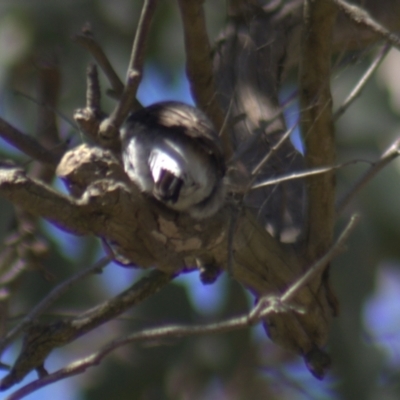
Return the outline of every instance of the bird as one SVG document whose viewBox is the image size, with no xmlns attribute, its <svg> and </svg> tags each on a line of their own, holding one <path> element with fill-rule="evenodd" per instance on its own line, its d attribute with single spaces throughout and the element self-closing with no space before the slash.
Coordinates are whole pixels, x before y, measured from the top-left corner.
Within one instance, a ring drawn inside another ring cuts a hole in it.
<svg viewBox="0 0 400 400">
<path fill-rule="evenodd" d="M 226 189 L 224 178 L 226 169 L 222 148 L 219 138 L 211 122 L 204 113 L 197 108 L 181 102 L 167 101 L 153 104 L 130 114 L 121 130 L 121 143 L 123 167 L 131 181 L 143 192 L 151 196 L 169 208 L 178 212 L 186 213 L 197 219 L 211 218 L 224 204 Z"/>
</svg>

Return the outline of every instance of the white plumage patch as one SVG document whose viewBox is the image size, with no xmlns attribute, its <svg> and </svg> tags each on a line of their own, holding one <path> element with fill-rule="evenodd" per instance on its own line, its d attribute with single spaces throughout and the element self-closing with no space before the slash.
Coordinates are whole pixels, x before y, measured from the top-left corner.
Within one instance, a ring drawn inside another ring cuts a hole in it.
<svg viewBox="0 0 400 400">
<path fill-rule="evenodd" d="M 149 159 L 149 164 L 153 178 L 154 182 L 159 182 L 163 171 L 168 171 L 177 177 L 181 177 L 182 173 L 179 165 L 175 159 L 168 154 L 158 149 L 152 149 Z"/>
</svg>

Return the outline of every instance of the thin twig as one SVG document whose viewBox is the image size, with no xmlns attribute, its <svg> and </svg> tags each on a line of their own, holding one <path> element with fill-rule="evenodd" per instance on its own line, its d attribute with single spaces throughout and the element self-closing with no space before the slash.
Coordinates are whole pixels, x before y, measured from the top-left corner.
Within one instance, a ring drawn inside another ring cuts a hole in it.
<svg viewBox="0 0 400 400">
<path fill-rule="evenodd" d="M 357 84 L 343 103 L 336 111 L 333 116 L 333 119 L 335 122 L 360 95 L 366 84 L 377 69 L 380 65 L 391 48 L 391 43 L 386 43 L 381 49 L 379 53 L 361 78 Z"/>
<path fill-rule="evenodd" d="M 348 204 L 349 204 L 358 193 L 370 180 L 374 178 L 377 173 L 381 171 L 384 167 L 400 155 L 400 138 L 398 138 L 382 155 L 378 161 L 374 163 L 352 188 L 337 202 L 336 207 L 336 212 L 339 216 Z"/>
<path fill-rule="evenodd" d="M 131 53 L 130 58 L 127 76 L 126 79 L 129 80 L 129 71 L 137 71 L 141 76 L 142 74 L 146 47 L 151 25 L 156 8 L 157 4 L 157 0 L 145 0 L 142 9 Z"/>
<path fill-rule="evenodd" d="M 338 239 L 328 252 L 309 268 L 305 274 L 291 285 L 281 296 L 277 297 L 270 296 L 261 299 L 251 311 L 241 316 L 228 319 L 224 321 L 208 324 L 203 324 L 187 326 L 183 325 L 176 325 L 146 329 L 116 340 L 110 342 L 94 353 L 84 358 L 71 363 L 67 366 L 57 371 L 28 384 L 19 389 L 6 398 L 6 400 L 18 400 L 37 390 L 50 384 L 61 380 L 84 372 L 90 367 L 97 366 L 109 353 L 122 346 L 140 341 L 152 341 L 159 345 L 165 342 L 160 339 L 173 338 L 177 338 L 200 335 L 223 333 L 245 328 L 256 324 L 267 317 L 272 313 L 285 312 L 292 308 L 290 303 L 294 296 L 338 254 L 342 251 L 345 242 L 356 225 L 357 221 L 359 220 L 358 216 L 353 216 L 348 224 Z"/>
<path fill-rule="evenodd" d="M 235 233 L 237 228 L 238 221 L 242 206 L 243 206 L 241 202 L 237 202 L 236 205 L 234 202 L 232 209 L 228 228 L 227 247 L 227 252 L 228 256 L 227 263 L 227 272 L 233 277 L 234 254 L 233 246 Z"/>
<path fill-rule="evenodd" d="M 252 171 L 250 175 L 254 178 L 261 169 L 270 159 L 279 149 L 283 144 L 290 136 L 296 128 L 298 126 L 298 122 L 297 122 L 289 129 L 288 129 L 280 139 L 276 145 L 274 145 L 266 155 Z"/>
<path fill-rule="evenodd" d="M 375 33 L 389 42 L 394 46 L 400 49 L 400 37 L 395 34 L 384 27 L 379 23 L 372 18 L 366 10 L 356 5 L 348 3 L 342 0 L 332 0 L 338 7 L 341 10 L 353 21 L 357 24 L 361 25 L 366 27 Z"/>
<path fill-rule="evenodd" d="M 97 69 L 96 65 L 91 63 L 87 69 L 87 77 L 86 104 L 86 108 L 89 108 L 96 112 L 100 112 L 101 108 L 101 92 Z"/>
<path fill-rule="evenodd" d="M 229 163 L 233 163 L 240 159 L 244 154 L 250 150 L 259 143 L 259 139 L 261 135 L 265 134 L 268 127 L 277 120 L 282 117 L 283 112 L 287 108 L 295 101 L 298 94 L 296 90 L 286 99 L 279 110 L 270 118 L 266 121 L 260 121 L 259 127 L 255 129 L 251 137 L 239 145 Z M 270 151 L 277 151 L 283 142 L 279 144 L 279 147 L 277 143 Z M 267 162 L 270 156 L 267 154 L 268 157 Z M 287 131 L 284 135 L 288 133 Z M 276 146 L 277 148 L 273 150 Z M 265 165 L 265 162 L 262 163 Z M 293 132 L 293 130 L 290 131 Z"/>
<path fill-rule="evenodd" d="M 95 141 L 99 141 L 98 132 L 101 121 L 107 116 L 101 109 L 101 92 L 97 68 L 95 64 L 89 64 L 86 73 L 86 104 L 85 108 L 75 110 L 74 114 L 74 118 L 83 132 Z"/>
<path fill-rule="evenodd" d="M 83 33 L 73 37 L 73 40 L 88 50 L 94 58 L 108 79 L 115 95 L 118 99 L 120 97 L 124 89 L 124 85 L 118 76 L 111 64 L 108 58 L 99 44 L 95 40 L 92 35 L 89 29 L 84 28 Z"/>
<path fill-rule="evenodd" d="M 148 329 L 111 342 L 103 347 L 98 351 L 80 360 L 71 363 L 67 366 L 55 372 L 34 381 L 17 390 L 4 400 L 18 400 L 37 390 L 50 384 L 61 380 L 84 372 L 87 368 L 98 365 L 109 353 L 121 346 L 134 342 L 144 340 L 154 340 L 175 337 L 182 337 L 205 334 L 220 333 L 249 326 L 249 320 L 247 315 L 213 324 L 193 326 L 169 326 L 161 328 Z"/>
<path fill-rule="evenodd" d="M 23 133 L 13 126 L 4 120 L 0 118 L 0 137 L 13 146 L 28 156 L 42 163 L 44 163 L 54 168 L 56 167 L 60 159 L 57 155 L 43 147 L 36 139 Z"/>
<path fill-rule="evenodd" d="M 371 162 L 364 160 L 355 160 L 344 163 L 338 165 L 319 168 L 302 172 L 296 172 L 285 175 L 275 178 L 266 180 L 266 181 L 255 184 L 249 189 L 253 190 L 261 188 L 268 186 L 275 185 L 283 182 L 288 181 L 305 178 L 306 177 L 319 174 L 330 172 L 333 170 L 339 169 L 347 166 L 353 164 L 360 162 L 363 162 L 371 164 Z"/>
<path fill-rule="evenodd" d="M 340 236 L 325 255 L 322 257 L 308 269 L 306 273 L 287 289 L 285 293 L 281 297 L 281 302 L 284 303 L 289 304 L 302 287 L 306 286 L 315 275 L 319 272 L 323 270 L 326 265 L 330 262 L 340 253 L 344 250 L 344 244 L 347 240 L 349 236 L 356 226 L 360 219 L 359 215 L 353 215 L 350 220 L 350 221 L 343 231 Z"/>
<path fill-rule="evenodd" d="M 0 391 L 7 389 L 19 382 L 30 372 L 35 369 L 40 368 L 54 348 L 59 347 L 71 342 L 81 336 L 120 315 L 130 308 L 156 293 L 163 287 L 167 285 L 176 275 L 155 270 L 145 277 L 136 282 L 130 287 L 111 299 L 104 302 L 72 319 L 64 319 L 56 321 L 46 325 L 37 325 L 27 332 L 20 354 L 10 371 L 0 382 Z"/>
<path fill-rule="evenodd" d="M 60 136 L 57 120 L 57 114 L 52 110 L 57 109 L 61 90 L 61 73 L 58 61 L 55 56 L 50 56 L 43 58 L 39 58 L 37 65 L 38 67 L 38 91 L 37 95 L 39 102 L 37 123 L 36 132 L 36 136 L 41 144 L 47 148 L 52 149 L 57 149 L 60 156 L 65 152 L 65 147 L 59 144 L 63 142 Z M 50 173 L 44 172 L 43 170 L 33 176 L 37 178 L 48 178 L 50 181 L 54 176 L 54 170 Z M 44 168 L 40 165 L 39 170 Z"/>
<path fill-rule="evenodd" d="M 136 94 L 136 90 L 139 84 L 141 78 L 138 72 L 133 70 L 131 71 L 123 93 L 116 107 L 108 118 L 104 119 L 100 124 L 98 132 L 98 136 L 103 146 L 107 148 L 112 149 L 119 153 L 120 149 L 119 129 L 128 115 L 134 101 Z"/>
<path fill-rule="evenodd" d="M 126 84 L 120 100 L 116 108 L 113 112 L 110 117 L 112 123 L 119 128 L 129 113 L 136 108 L 135 105 L 136 93 L 142 76 L 146 47 L 151 25 L 157 4 L 157 0 L 145 0 L 142 9 L 134 40 L 126 77 Z"/>
<path fill-rule="evenodd" d="M 0 355 L 5 348 L 20 332 L 24 330 L 41 314 L 52 304 L 65 293 L 74 285 L 83 279 L 97 271 L 102 270 L 112 259 L 108 256 L 101 259 L 97 262 L 89 267 L 80 271 L 72 276 L 68 279 L 57 286 L 43 299 L 13 328 L 5 336 L 0 342 Z"/>
<path fill-rule="evenodd" d="M 15 91 L 13 92 L 16 96 L 20 96 L 27 99 L 32 102 L 40 106 L 44 107 L 56 115 L 64 121 L 69 125 L 72 126 L 70 127 L 78 132 L 79 128 L 70 117 L 55 107 L 47 103 L 45 103 L 30 95 L 17 90 L 13 90 Z"/>
<path fill-rule="evenodd" d="M 147 41 L 150 30 L 151 23 L 155 10 L 157 4 L 157 0 L 145 0 L 143 5 L 141 14 L 132 49 L 129 65 L 127 70 L 126 83 L 119 101 L 110 116 L 101 123 L 99 130 L 99 137 L 103 140 L 105 145 L 111 148 L 119 149 L 119 129 L 130 112 L 137 108 L 136 97 L 136 93 L 142 76 L 144 57 Z"/>
<path fill-rule="evenodd" d="M 0 265 L 3 294 L 1 301 L 1 321 L 8 315 L 8 304 L 12 302 L 11 298 L 18 286 L 18 282 L 27 269 L 40 270 L 44 276 L 51 275 L 42 266 L 49 249 L 46 239 L 40 239 L 37 234 L 38 226 L 38 217 L 21 208 L 15 207 L 15 213 L 16 225 L 10 233 L 0 256 Z M 39 57 L 36 62 L 38 87 L 36 96 L 38 105 L 37 112 L 35 140 L 45 148 L 50 149 L 57 158 L 62 156 L 66 149 L 66 142 L 60 138 L 56 111 L 61 90 L 61 75 L 59 65 L 56 58 L 51 53 L 45 57 Z M 55 172 L 54 164 L 50 166 L 41 162 L 29 162 L 29 175 L 49 184 L 53 180 Z M 6 334 L 7 330 L 0 326 L 1 338 Z"/>
</svg>

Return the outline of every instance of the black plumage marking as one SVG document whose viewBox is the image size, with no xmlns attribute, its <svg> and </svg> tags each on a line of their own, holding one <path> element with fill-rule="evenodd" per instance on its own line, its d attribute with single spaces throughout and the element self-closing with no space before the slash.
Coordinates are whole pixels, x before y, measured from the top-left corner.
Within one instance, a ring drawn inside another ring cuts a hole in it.
<svg viewBox="0 0 400 400">
<path fill-rule="evenodd" d="M 167 202 L 176 203 L 179 198 L 180 191 L 184 182 L 182 179 L 176 176 L 168 170 L 163 169 L 160 175 L 160 179 L 155 183 L 157 194 L 160 198 Z"/>
</svg>

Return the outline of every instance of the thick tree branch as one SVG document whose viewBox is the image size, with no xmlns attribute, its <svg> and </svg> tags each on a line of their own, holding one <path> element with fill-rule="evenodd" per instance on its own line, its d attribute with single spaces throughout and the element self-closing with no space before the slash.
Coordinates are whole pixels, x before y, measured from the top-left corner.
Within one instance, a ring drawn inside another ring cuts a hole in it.
<svg viewBox="0 0 400 400">
<path fill-rule="evenodd" d="M 132 186 L 130 190 L 125 182 L 126 177 L 116 159 L 112 157 L 109 151 L 82 146 L 65 154 L 57 172 L 65 179 L 77 199 L 61 195 L 43 185 L 29 179 L 20 171 L 14 169 L 0 173 L 0 193 L 14 202 L 50 220 L 59 226 L 79 234 L 94 234 L 105 239 L 115 248 L 118 258 L 122 257 L 141 267 L 157 266 L 160 270 L 173 273 L 204 262 L 226 269 L 229 260 L 227 234 L 230 214 L 229 205 L 210 219 L 194 221 L 187 215 L 168 212 L 142 196 Z M 301 274 L 306 263 L 290 245 L 284 245 L 267 233 L 263 226 L 259 225 L 250 212 L 246 211 L 238 216 L 237 228 L 232 242 L 233 258 L 232 272 L 235 278 L 259 297 L 267 293 L 284 291 L 289 283 Z M 320 281 L 316 280 L 301 292 L 297 301 L 310 311 L 304 315 L 287 313 L 283 316 L 274 316 L 270 323 L 269 333 L 273 340 L 290 350 L 306 355 L 314 348 L 322 348 L 326 343 L 329 323 L 332 311 Z"/>
<path fill-rule="evenodd" d="M 300 68 L 300 83 L 301 120 L 302 132 L 306 146 L 305 158 L 307 167 L 313 169 L 335 164 L 335 151 L 334 130 L 332 116 L 332 100 L 330 90 L 330 64 L 333 27 L 336 19 L 336 8 L 331 1 L 327 0 L 315 1 L 305 1 L 304 14 L 305 21 L 303 31 L 302 50 Z M 309 259 L 315 259 L 329 248 L 332 239 L 334 220 L 335 177 L 334 172 L 310 177 L 307 182 L 308 196 L 308 219 L 306 231 L 306 239 Z"/>
<path fill-rule="evenodd" d="M 209 117 L 216 128 L 220 133 L 224 149 L 226 159 L 230 159 L 233 154 L 230 138 L 227 131 L 225 121 L 225 117 L 219 104 L 216 94 L 216 87 L 214 81 L 211 53 L 211 49 L 208 38 L 204 13 L 202 3 L 204 2 L 197 0 L 179 0 L 178 2 L 180 9 L 184 30 L 186 61 L 186 69 L 193 97 L 198 107 L 202 109 Z"/>
<path fill-rule="evenodd" d="M 59 226 L 76 234 L 90 234 L 89 224 L 85 221 L 85 210 L 79 207 L 73 198 L 61 194 L 53 190 L 41 182 L 27 177 L 21 169 L 13 168 L 2 168 L 0 171 L 0 195 L 13 203 L 27 210 L 33 214 L 41 216 L 53 222 Z"/>
</svg>

